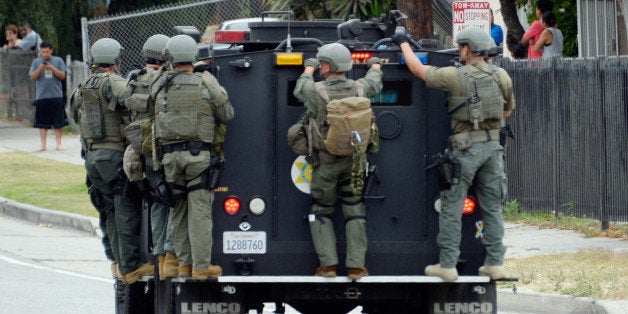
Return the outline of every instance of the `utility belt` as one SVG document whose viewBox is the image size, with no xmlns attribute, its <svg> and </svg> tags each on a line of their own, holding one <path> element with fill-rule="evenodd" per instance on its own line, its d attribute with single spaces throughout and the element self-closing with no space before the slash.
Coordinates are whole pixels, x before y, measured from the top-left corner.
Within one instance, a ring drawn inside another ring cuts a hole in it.
<svg viewBox="0 0 628 314">
<path fill-rule="evenodd" d="M 479 130 L 459 133 L 451 136 L 449 138 L 452 148 L 465 149 L 476 143 L 482 143 L 492 141 L 500 141 L 500 130 L 492 129 L 494 130 Z"/>
<path fill-rule="evenodd" d="M 107 149 L 114 150 L 122 152 L 126 151 L 125 150 L 126 145 L 122 142 L 101 142 L 99 143 L 86 143 L 86 150 L 88 151 L 92 151 L 98 149 Z"/>
<path fill-rule="evenodd" d="M 164 154 L 180 151 L 188 151 L 194 156 L 198 155 L 202 151 L 207 151 L 214 152 L 213 143 L 204 142 L 199 140 L 191 140 L 193 141 L 182 142 L 170 144 L 161 144 L 161 152 Z"/>
</svg>

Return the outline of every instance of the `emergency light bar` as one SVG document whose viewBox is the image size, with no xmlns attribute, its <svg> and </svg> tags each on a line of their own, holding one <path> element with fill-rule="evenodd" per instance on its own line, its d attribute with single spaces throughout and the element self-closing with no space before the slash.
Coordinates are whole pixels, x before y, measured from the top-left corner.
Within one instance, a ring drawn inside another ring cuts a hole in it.
<svg viewBox="0 0 628 314">
<path fill-rule="evenodd" d="M 372 57 L 375 55 L 368 52 L 352 52 L 351 54 L 351 58 L 354 64 L 355 63 L 363 63 L 367 61 Z"/>
</svg>

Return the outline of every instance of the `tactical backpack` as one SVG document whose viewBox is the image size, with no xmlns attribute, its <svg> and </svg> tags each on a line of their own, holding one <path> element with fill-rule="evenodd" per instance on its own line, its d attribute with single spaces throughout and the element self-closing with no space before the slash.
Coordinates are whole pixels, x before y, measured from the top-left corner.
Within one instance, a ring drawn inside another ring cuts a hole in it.
<svg viewBox="0 0 628 314">
<path fill-rule="evenodd" d="M 486 120 L 499 120 L 503 119 L 503 108 L 505 101 L 503 98 L 500 87 L 500 81 L 497 75 L 497 67 L 493 65 L 489 65 L 490 72 L 480 68 L 480 71 L 475 72 L 471 72 L 467 66 L 462 66 L 457 69 L 461 84 L 464 96 L 453 96 L 449 98 L 449 108 L 448 112 L 453 120 L 468 121 L 474 123 L 474 129 L 479 129 L 478 124 Z"/>
<path fill-rule="evenodd" d="M 315 85 L 318 92 L 327 103 L 326 108 L 327 112 L 326 121 L 328 128 L 327 132 L 323 140 L 325 147 L 331 154 L 339 156 L 351 156 L 356 148 L 361 152 L 366 152 L 368 146 L 371 140 L 371 133 L 374 127 L 373 112 L 371 108 L 371 102 L 369 98 L 363 97 L 363 88 L 357 81 L 358 97 L 346 97 L 341 99 L 331 100 L 330 99 L 325 86 L 325 82 L 317 82 Z"/>
</svg>

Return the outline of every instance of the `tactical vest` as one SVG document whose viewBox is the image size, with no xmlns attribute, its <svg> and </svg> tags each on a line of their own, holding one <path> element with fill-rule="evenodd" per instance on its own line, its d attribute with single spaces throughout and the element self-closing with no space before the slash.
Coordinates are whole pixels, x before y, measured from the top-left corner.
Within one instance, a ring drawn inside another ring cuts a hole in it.
<svg viewBox="0 0 628 314">
<path fill-rule="evenodd" d="M 156 138 L 162 142 L 184 141 L 197 139 L 207 142 L 213 142 L 215 121 L 213 110 L 208 100 L 202 99 L 203 84 L 202 73 L 177 73 L 175 72 L 168 75 L 156 98 L 155 111 L 155 124 Z"/>
<path fill-rule="evenodd" d="M 97 73 L 88 78 L 85 82 L 80 85 L 77 99 L 74 100 L 78 102 L 78 119 L 81 135 L 87 143 L 124 142 L 124 137 L 122 133 L 123 122 L 121 113 L 115 109 L 117 99 L 113 96 L 111 100 L 107 101 L 103 93 L 103 88 L 108 82 L 110 73 Z"/>
<path fill-rule="evenodd" d="M 131 117 L 133 121 L 141 121 L 145 119 L 152 118 L 154 115 L 154 105 L 150 100 L 150 85 L 153 81 L 160 71 L 150 68 L 146 68 L 131 74 L 128 84 L 130 89 L 130 97 L 125 102 L 126 107 L 131 111 Z"/>
<path fill-rule="evenodd" d="M 478 124 L 486 120 L 503 120 L 503 107 L 505 103 L 500 87 L 500 81 L 497 72 L 497 67 L 493 65 L 488 65 L 488 69 L 477 68 L 481 71 L 473 72 L 469 71 L 469 66 L 457 67 L 457 73 L 460 80 L 464 96 L 453 96 L 449 97 L 449 113 L 452 119 L 463 121 L 468 121 L 474 123 L 474 129 L 478 129 Z"/>
</svg>

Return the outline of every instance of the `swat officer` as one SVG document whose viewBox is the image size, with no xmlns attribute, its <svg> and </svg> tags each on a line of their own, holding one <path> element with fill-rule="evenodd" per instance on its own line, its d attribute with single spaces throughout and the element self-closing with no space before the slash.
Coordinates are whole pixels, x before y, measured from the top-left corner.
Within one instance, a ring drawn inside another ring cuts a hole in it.
<svg viewBox="0 0 628 314">
<path fill-rule="evenodd" d="M 129 79 L 125 94 L 125 105 L 131 112 L 132 123 L 126 128 L 126 135 L 130 143 L 125 154 L 124 164 L 127 175 L 131 181 L 136 181 L 143 186 L 146 181 L 150 190 L 143 193 L 152 193 L 150 200 L 150 217 L 153 248 L 153 253 L 158 259 L 159 276 L 161 280 L 178 276 L 178 266 L 171 235 L 172 229 L 170 223 L 170 204 L 166 204 L 168 200 L 163 200 L 157 192 L 161 184 L 165 184 L 162 171 L 157 171 L 160 167 L 157 159 L 153 158 L 152 139 L 150 133 L 154 116 L 154 105 L 150 98 L 150 85 L 160 75 L 167 65 L 166 57 L 164 53 L 169 37 L 162 34 L 157 34 L 148 38 L 142 47 L 142 55 L 146 63 L 144 69 L 132 71 L 129 75 Z"/>
<path fill-rule="evenodd" d="M 106 227 L 115 260 L 118 264 L 122 282 L 126 284 L 132 284 L 144 276 L 153 274 L 153 264 L 142 262 L 140 255 L 140 232 L 141 216 L 136 204 L 130 197 L 132 193 L 128 180 L 122 171 L 123 159 L 126 143 L 122 130 L 125 123 L 126 108 L 121 106 L 121 98 L 126 86 L 126 80 L 115 73 L 119 65 L 119 59 L 122 47 L 115 39 L 104 38 L 96 41 L 92 46 L 91 55 L 95 67 L 92 75 L 79 85 L 70 98 L 69 116 L 78 124 L 85 155 L 85 166 L 89 178 L 102 197 L 104 211 L 107 217 Z"/>
<path fill-rule="evenodd" d="M 349 279 L 356 280 L 369 274 L 364 264 L 367 247 L 366 222 L 366 209 L 362 201 L 362 195 L 357 195 L 352 191 L 351 180 L 354 163 L 354 156 L 337 156 L 330 153 L 322 143 L 321 138 L 315 138 L 313 142 L 316 158 L 312 165 L 311 193 L 314 203 L 311 208 L 309 221 L 314 248 L 319 258 L 320 265 L 315 271 L 316 276 L 335 277 L 338 263 L 336 240 L 331 216 L 334 212 L 337 198 L 340 194 L 345 221 L 347 249 L 346 264 Z M 304 62 L 304 72 L 298 79 L 294 92 L 295 97 L 303 102 L 307 109 L 307 113 L 321 133 L 321 137 L 325 138 L 327 129 L 325 125 L 327 100 L 341 99 L 358 95 L 370 98 L 377 95 L 382 89 L 382 78 L 381 61 L 377 58 L 371 58 L 368 62 L 369 69 L 364 78 L 355 81 L 347 78 L 345 73 L 352 69 L 351 53 L 344 45 L 337 43 L 330 43 L 319 48 L 316 59 L 309 59 Z M 325 80 L 323 86 L 325 97 L 318 91 L 312 75 L 318 69 Z M 364 152 L 358 158 L 364 160 Z"/>
<path fill-rule="evenodd" d="M 489 276 L 493 280 L 507 277 L 503 264 L 505 249 L 502 241 L 504 233 L 501 202 L 506 192 L 506 180 L 503 163 L 503 148 L 499 142 L 500 128 L 504 125 L 504 121 L 515 107 L 515 101 L 511 79 L 505 70 L 486 63 L 484 58 L 493 43 L 487 32 L 472 26 L 460 32 L 455 40 L 458 45 L 460 58 L 464 65 L 460 67 L 453 66 L 440 68 L 422 64 L 413 52 L 404 33 L 395 35 L 391 38 L 401 49 L 411 72 L 420 79 L 424 80 L 429 88 L 440 89 L 449 92 L 449 110 L 453 135 L 449 139 L 453 152 L 453 162 L 460 165 L 460 174 L 450 189 L 441 191 L 442 208 L 439 219 L 439 230 L 437 241 L 440 248 L 439 264 L 430 265 L 425 268 L 425 275 L 441 277 L 445 281 L 455 281 L 458 277 L 456 266 L 460 252 L 462 207 L 470 186 L 475 178 L 477 195 L 483 208 L 483 242 L 487 252 L 486 264 L 479 269 L 479 274 Z"/>
<path fill-rule="evenodd" d="M 198 55 L 197 43 L 189 35 L 176 35 L 168 41 L 165 51 L 174 70 L 165 72 L 151 87 L 151 95 L 156 98 L 155 135 L 160 147 L 165 176 L 176 202 L 172 215 L 172 229 L 174 246 L 178 263 L 178 276 L 202 280 L 222 275 L 222 267 L 211 264 L 212 238 L 212 205 L 214 198 L 214 187 L 210 184 L 217 174 L 218 157 L 213 146 L 216 125 L 233 119 L 234 113 L 226 92 L 209 72 L 195 73 L 193 65 Z"/>
</svg>

